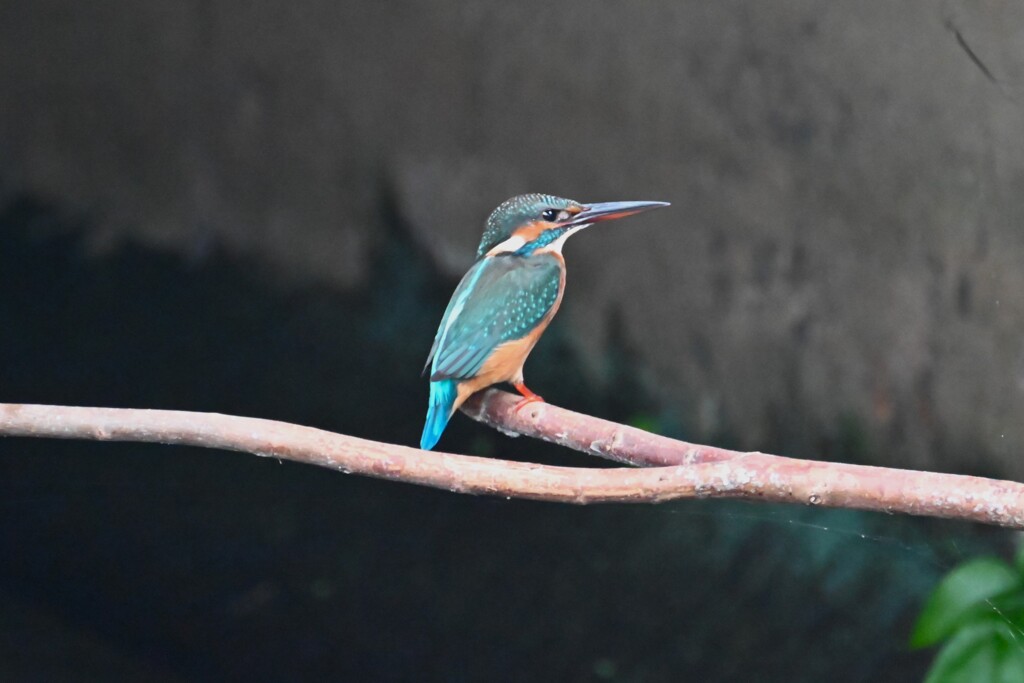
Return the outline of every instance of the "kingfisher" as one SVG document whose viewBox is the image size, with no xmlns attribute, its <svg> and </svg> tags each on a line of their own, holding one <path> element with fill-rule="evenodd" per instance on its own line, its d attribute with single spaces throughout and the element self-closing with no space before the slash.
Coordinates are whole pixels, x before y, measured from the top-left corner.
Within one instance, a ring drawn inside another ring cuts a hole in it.
<svg viewBox="0 0 1024 683">
<path fill-rule="evenodd" d="M 420 445 L 427 451 L 435 446 L 455 410 L 472 394 L 491 385 L 506 381 L 523 396 L 515 409 L 543 399 L 524 385 L 523 370 L 524 362 L 559 308 L 566 283 L 566 267 L 561 251 L 569 236 L 594 224 L 670 205 L 664 202 L 630 201 L 583 204 L 576 201 L 544 194 L 526 194 L 510 198 L 497 207 L 488 217 L 476 254 L 476 260 L 455 289 L 440 324 L 423 371 L 431 370 L 428 410 Z"/>
</svg>

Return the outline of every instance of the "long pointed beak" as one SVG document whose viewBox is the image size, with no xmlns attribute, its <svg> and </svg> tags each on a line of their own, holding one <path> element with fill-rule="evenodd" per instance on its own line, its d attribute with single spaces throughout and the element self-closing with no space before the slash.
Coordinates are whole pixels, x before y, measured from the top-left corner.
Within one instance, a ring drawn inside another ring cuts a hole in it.
<svg viewBox="0 0 1024 683">
<path fill-rule="evenodd" d="M 668 202 L 642 201 L 621 201 L 617 202 L 596 203 L 585 206 L 584 210 L 574 216 L 567 222 L 563 224 L 568 226 L 587 225 L 603 221 L 618 219 L 653 209 L 670 206 Z"/>
</svg>

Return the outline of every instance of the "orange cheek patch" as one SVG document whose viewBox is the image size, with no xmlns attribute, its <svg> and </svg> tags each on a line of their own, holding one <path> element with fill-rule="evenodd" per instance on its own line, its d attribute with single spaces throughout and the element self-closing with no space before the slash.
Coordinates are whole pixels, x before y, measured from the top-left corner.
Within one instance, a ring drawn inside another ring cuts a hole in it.
<svg viewBox="0 0 1024 683">
<path fill-rule="evenodd" d="M 517 229 L 513 234 L 516 236 L 522 237 L 525 243 L 529 243 L 541 235 L 545 229 L 552 225 L 541 221 L 536 221 L 527 224 Z"/>
</svg>

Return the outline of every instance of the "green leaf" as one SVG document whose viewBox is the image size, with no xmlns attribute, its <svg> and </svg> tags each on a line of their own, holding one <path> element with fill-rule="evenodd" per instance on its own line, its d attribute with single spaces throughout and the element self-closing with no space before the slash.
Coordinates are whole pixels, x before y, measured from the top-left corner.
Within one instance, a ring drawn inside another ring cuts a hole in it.
<svg viewBox="0 0 1024 683">
<path fill-rule="evenodd" d="M 979 614 L 991 611 L 987 601 L 1003 593 L 1021 587 L 1021 577 L 1006 563 L 996 558 L 977 558 L 956 568 L 943 579 L 929 598 L 915 625 L 910 643 L 915 648 L 931 646 L 948 637 L 961 626 Z"/>
<path fill-rule="evenodd" d="M 1008 631 L 1006 637 L 1002 638 L 1002 645 L 994 683 L 1019 683 L 1024 680 L 1024 634 L 1019 632 L 1014 633 Z M 1007 625 L 1007 629 L 1014 628 Z"/>
<path fill-rule="evenodd" d="M 995 672 L 999 664 L 999 647 L 1002 639 L 998 622 L 986 621 L 964 627 L 941 649 L 924 683 L 974 683 L 995 681 Z"/>
</svg>

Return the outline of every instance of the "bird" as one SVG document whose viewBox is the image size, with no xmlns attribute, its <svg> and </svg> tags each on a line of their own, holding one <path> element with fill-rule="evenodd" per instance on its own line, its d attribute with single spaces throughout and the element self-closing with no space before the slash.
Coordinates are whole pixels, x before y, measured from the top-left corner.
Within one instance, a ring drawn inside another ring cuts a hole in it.
<svg viewBox="0 0 1024 683">
<path fill-rule="evenodd" d="M 623 201 L 586 204 L 552 195 L 535 193 L 516 196 L 501 203 L 488 217 L 473 263 L 456 288 L 442 318 L 422 374 L 430 373 L 428 409 L 419 447 L 428 451 L 436 445 L 453 414 L 470 395 L 490 385 L 507 382 L 523 396 L 514 410 L 543 399 L 524 385 L 523 364 L 560 306 L 566 282 L 566 269 L 562 249 L 569 236 L 594 224 L 670 205 L 662 201 Z"/>
</svg>

